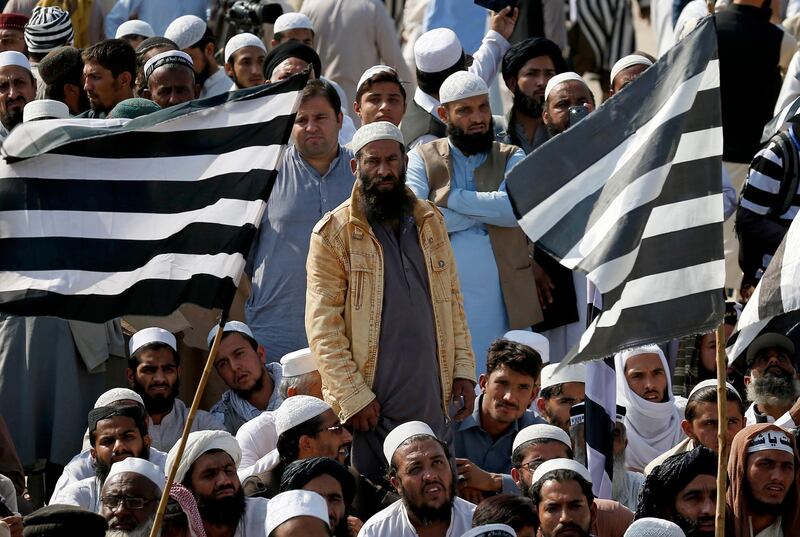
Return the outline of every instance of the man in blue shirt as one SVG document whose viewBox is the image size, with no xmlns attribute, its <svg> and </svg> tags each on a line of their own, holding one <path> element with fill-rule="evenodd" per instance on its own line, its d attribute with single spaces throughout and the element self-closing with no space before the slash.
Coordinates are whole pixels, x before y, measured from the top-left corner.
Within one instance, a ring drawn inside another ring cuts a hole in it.
<svg viewBox="0 0 800 537">
<path fill-rule="evenodd" d="M 527 408 L 537 395 L 537 389 L 542 363 L 539 353 L 527 346 L 507 339 L 498 339 L 490 345 L 487 360 L 487 372 L 479 377 L 480 394 L 473 413 L 458 426 L 455 442 L 456 461 L 460 477 L 461 494 L 475 503 L 480 503 L 485 494 L 504 492 L 518 492 L 510 473 L 512 445 L 518 431 L 530 425 L 544 422 Z"/>
<path fill-rule="evenodd" d="M 189 14 L 194 15 L 204 20 L 207 18 L 208 0 L 118 0 L 106 17 L 105 24 L 106 35 L 110 38 L 114 37 L 120 24 L 130 19 L 138 19 L 149 23 L 156 35 L 162 36 L 171 22 L 177 18 Z"/>
</svg>

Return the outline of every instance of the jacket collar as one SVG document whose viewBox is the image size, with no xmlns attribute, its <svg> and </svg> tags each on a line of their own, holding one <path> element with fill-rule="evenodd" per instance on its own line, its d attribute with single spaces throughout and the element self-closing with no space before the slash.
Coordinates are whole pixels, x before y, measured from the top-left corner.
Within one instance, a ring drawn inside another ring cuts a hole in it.
<svg viewBox="0 0 800 537">
<path fill-rule="evenodd" d="M 360 186 L 360 180 L 357 179 L 354 183 L 350 199 L 350 213 L 349 220 L 350 224 L 361 228 L 372 234 L 372 229 L 367 219 L 363 209 L 363 196 Z M 417 199 L 414 205 L 413 216 L 415 222 L 418 226 L 426 219 L 433 216 L 436 212 L 434 208 L 429 204 Z M 415 198 L 415 194 L 406 185 L 405 189 L 407 194 Z"/>
</svg>

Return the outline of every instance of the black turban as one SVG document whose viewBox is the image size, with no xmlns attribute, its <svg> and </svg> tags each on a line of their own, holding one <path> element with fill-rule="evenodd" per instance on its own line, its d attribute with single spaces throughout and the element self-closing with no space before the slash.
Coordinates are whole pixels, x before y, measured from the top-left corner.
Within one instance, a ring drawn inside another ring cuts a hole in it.
<svg viewBox="0 0 800 537">
<path fill-rule="evenodd" d="M 511 78 L 516 76 L 521 68 L 531 59 L 537 57 L 546 55 L 550 57 L 553 62 L 556 74 L 567 71 L 567 67 L 560 48 L 555 42 L 543 37 L 533 37 L 520 42 L 511 47 L 503 57 L 501 66 L 503 79 L 507 81 Z"/>
<path fill-rule="evenodd" d="M 95 430 L 98 422 L 115 416 L 124 416 L 132 418 L 138 424 L 143 422 L 145 418 L 145 414 L 143 408 L 137 404 L 127 404 L 123 405 L 113 405 L 96 408 L 91 410 L 88 415 L 88 429 L 91 434 Z"/>
<path fill-rule="evenodd" d="M 159 47 L 167 48 L 171 50 L 179 50 L 177 44 L 173 41 L 165 37 L 157 36 L 153 36 L 142 41 L 135 49 L 137 56 L 142 54 L 154 48 Z"/>
<path fill-rule="evenodd" d="M 37 510 L 26 516 L 23 521 L 23 537 L 73 537 L 79 535 L 83 537 L 104 537 L 107 529 L 106 520 L 100 515 L 79 507 L 68 505 L 53 504 Z"/>
<path fill-rule="evenodd" d="M 265 59 L 264 75 L 267 80 L 270 80 L 273 70 L 285 60 L 289 58 L 298 58 L 313 66 L 314 70 L 314 77 L 319 78 L 322 74 L 322 69 L 320 57 L 314 49 L 298 41 L 291 40 L 277 46 L 269 52 Z"/>
<path fill-rule="evenodd" d="M 674 501 L 677 494 L 699 475 L 711 475 L 716 477 L 717 469 L 717 454 L 703 446 L 699 446 L 691 451 L 677 454 L 668 458 L 647 476 L 641 491 L 635 518 L 652 517 L 669 519 L 670 513 L 674 506 Z"/>
<path fill-rule="evenodd" d="M 342 488 L 345 504 L 349 507 L 352 503 L 355 496 L 356 482 L 354 477 L 346 467 L 334 459 L 319 457 L 313 457 L 292 462 L 285 469 L 282 476 L 280 486 L 280 492 L 302 489 L 308 482 L 322 475 L 330 475 L 339 482 Z"/>
</svg>

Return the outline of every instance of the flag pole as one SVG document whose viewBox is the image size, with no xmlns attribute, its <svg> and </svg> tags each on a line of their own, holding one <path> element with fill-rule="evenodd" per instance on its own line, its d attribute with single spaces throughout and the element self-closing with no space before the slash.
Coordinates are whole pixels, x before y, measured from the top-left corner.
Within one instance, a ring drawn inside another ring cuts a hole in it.
<svg viewBox="0 0 800 537">
<path fill-rule="evenodd" d="M 212 343 L 207 360 L 190 408 L 178 446 L 178 451 L 175 460 L 180 461 L 183 455 L 188 436 L 208 381 L 223 333 L 223 329 L 228 319 L 228 309 L 226 308 L 220 313 L 217 332 Z M 158 537 L 168 500 L 170 489 L 174 481 L 179 464 L 175 463 L 168 470 L 167 479 L 158 507 L 153 525 L 150 532 L 149 537 Z"/>
<path fill-rule="evenodd" d="M 718 458 L 717 481 L 715 536 L 724 537 L 725 532 L 726 499 L 727 477 L 727 394 L 726 380 L 727 362 L 725 348 L 726 340 L 724 322 L 717 328 L 716 337 L 717 384 L 718 428 Z"/>
</svg>

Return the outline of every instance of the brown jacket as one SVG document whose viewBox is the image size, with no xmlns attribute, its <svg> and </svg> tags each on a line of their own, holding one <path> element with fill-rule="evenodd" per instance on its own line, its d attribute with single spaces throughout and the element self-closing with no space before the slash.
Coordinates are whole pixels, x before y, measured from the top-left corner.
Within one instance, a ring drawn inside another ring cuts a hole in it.
<svg viewBox="0 0 800 537">
<path fill-rule="evenodd" d="M 307 262 L 307 289 L 305 321 L 310 350 L 317 362 L 322 379 L 324 399 L 344 422 L 368 405 L 376 396 L 371 390 L 377 365 L 384 283 L 382 249 L 361 208 L 360 182 L 356 181 L 350 198 L 332 212 L 326 214 L 313 230 Z M 466 321 L 454 257 L 442 215 L 431 202 L 417 200 L 413 212 L 420 244 L 427 268 L 436 332 L 438 358 L 443 399 L 442 407 L 446 416 L 454 378 L 475 381 L 475 360 Z"/>
</svg>

